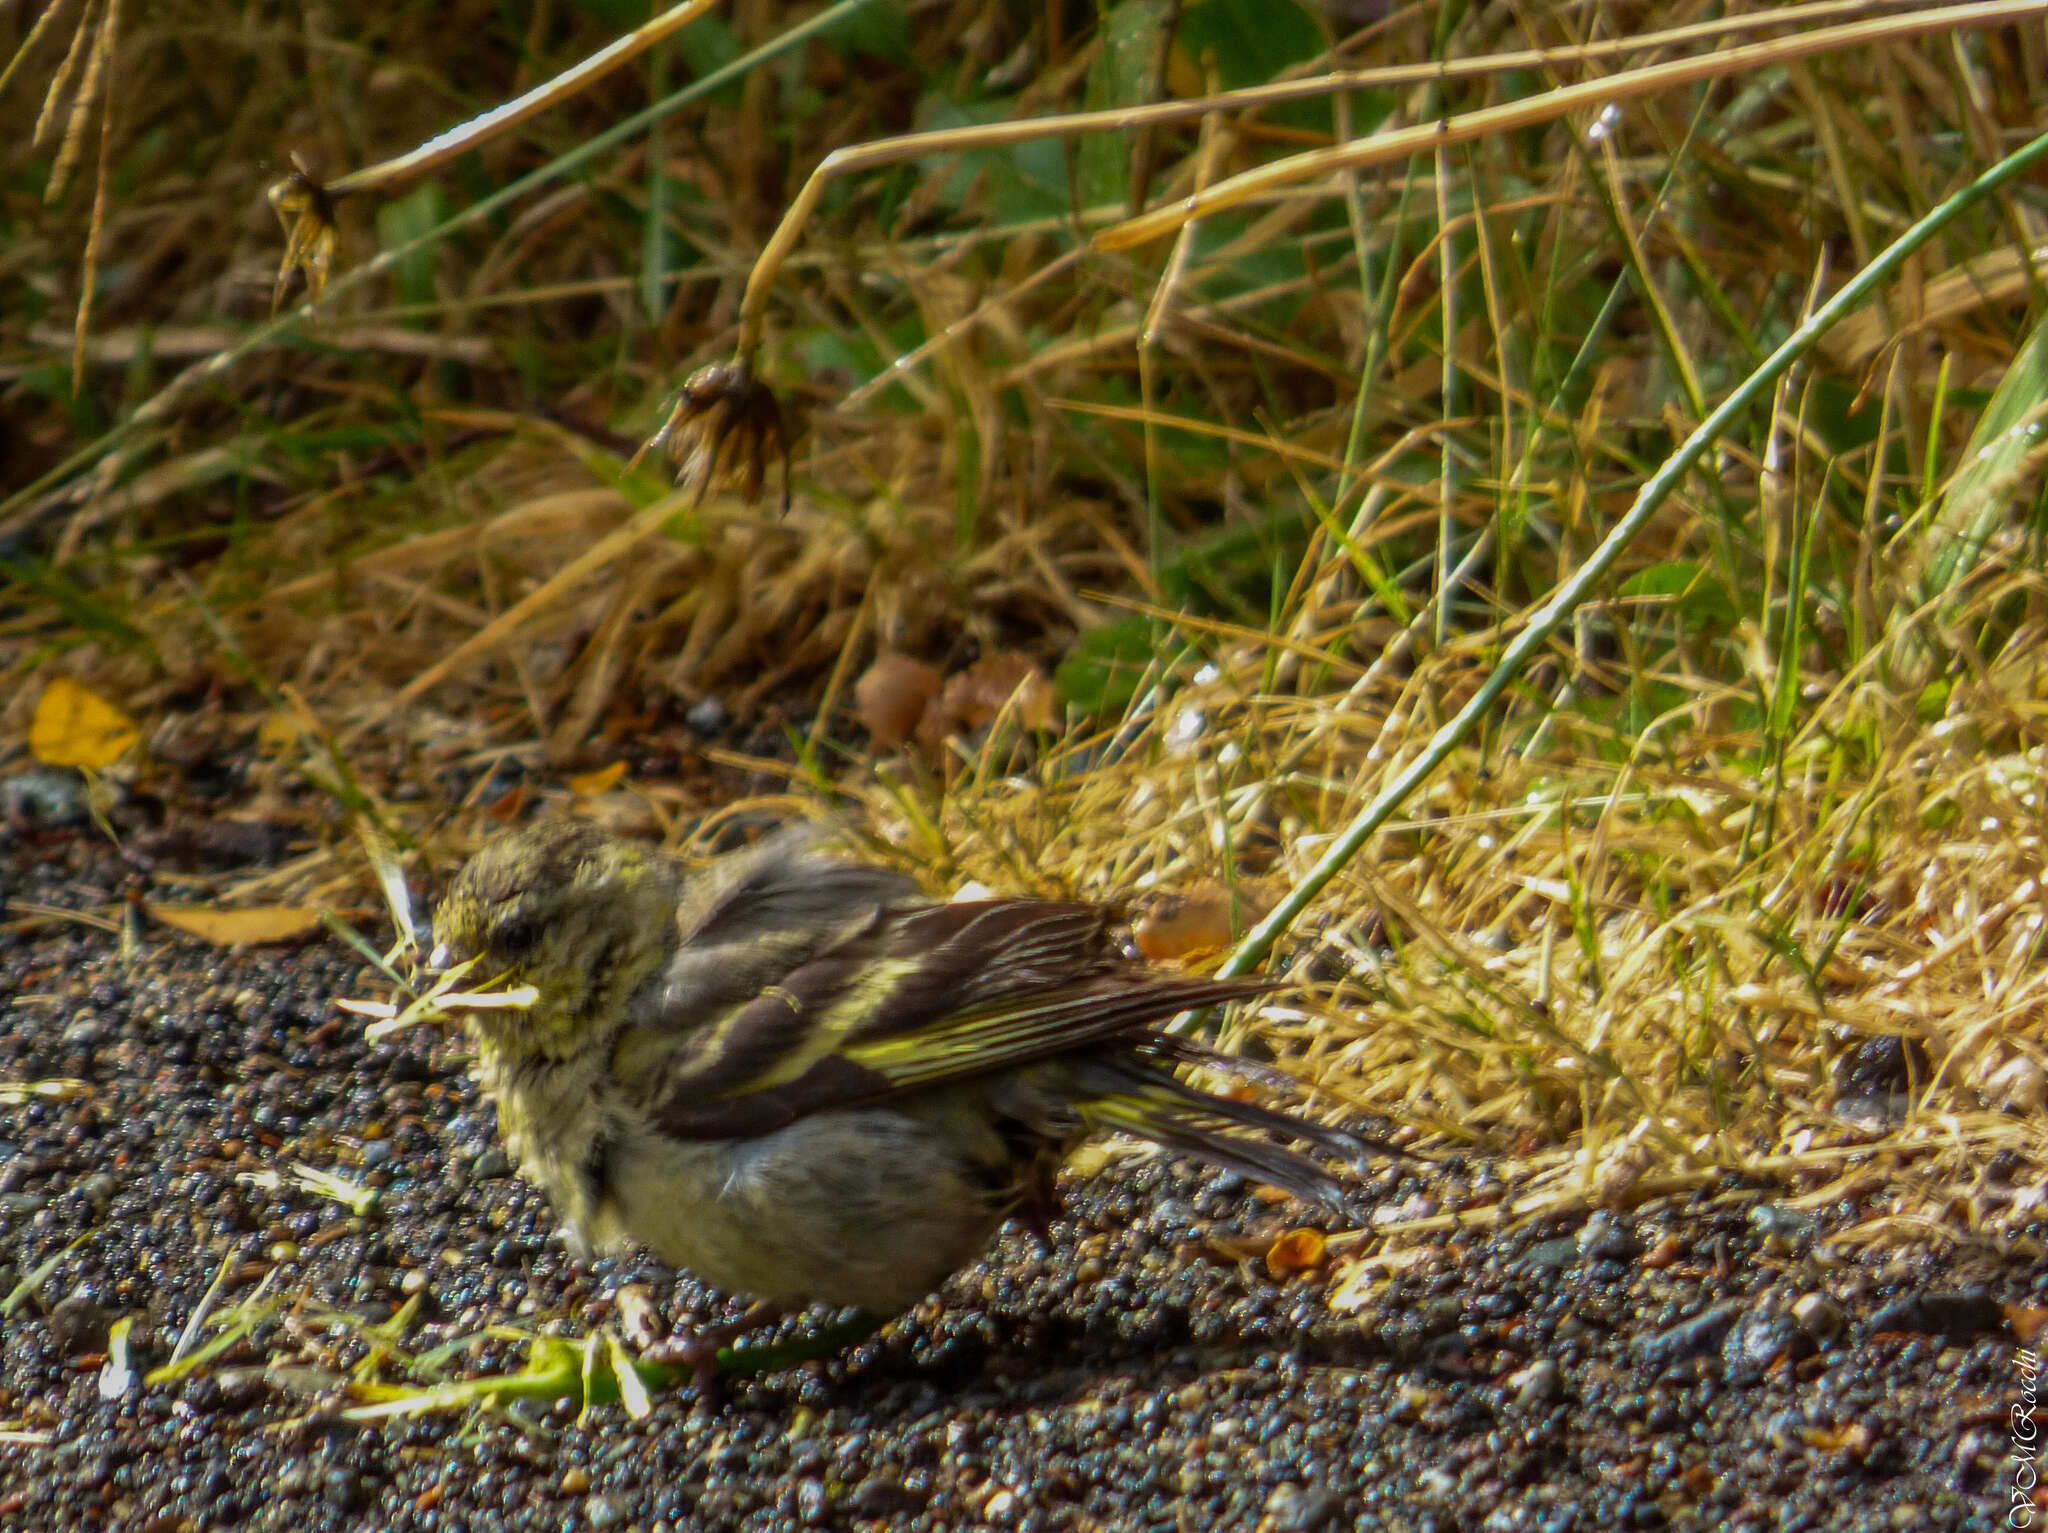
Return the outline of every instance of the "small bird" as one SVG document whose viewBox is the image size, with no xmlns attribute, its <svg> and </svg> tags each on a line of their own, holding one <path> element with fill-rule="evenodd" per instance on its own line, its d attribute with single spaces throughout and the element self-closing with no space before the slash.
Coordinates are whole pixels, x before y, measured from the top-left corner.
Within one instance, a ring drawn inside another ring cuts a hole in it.
<svg viewBox="0 0 2048 1533">
<path fill-rule="evenodd" d="M 1178 1013 L 1266 993 L 1270 982 L 1173 974 L 1121 956 L 1114 940 L 1115 912 L 1099 904 L 1016 898 L 933 904 L 902 874 L 828 855 L 815 833 L 783 833 L 695 874 L 663 851 L 567 820 L 508 833 L 482 848 L 458 875 L 435 917 L 434 969 L 476 959 L 475 976 L 533 989 L 532 1004 L 469 1011 L 476 1073 L 520 1170 L 543 1189 L 579 1253 L 637 1242 L 716 1288 L 784 1305 L 817 1302 L 890 1314 L 909 1307 L 981 1254 L 1007 1217 L 1048 1218 L 1056 1168 L 1089 1135 L 1121 1131 L 1239 1172 L 1343 1215 L 1346 1185 L 1282 1139 L 1358 1166 L 1392 1148 L 1252 1101 L 1210 1094 L 1178 1078 L 1177 1068 L 1198 1063 L 1271 1087 L 1286 1078 L 1171 1035 L 1158 1025 Z M 685 1353 L 705 1377 L 705 1353 Z"/>
</svg>

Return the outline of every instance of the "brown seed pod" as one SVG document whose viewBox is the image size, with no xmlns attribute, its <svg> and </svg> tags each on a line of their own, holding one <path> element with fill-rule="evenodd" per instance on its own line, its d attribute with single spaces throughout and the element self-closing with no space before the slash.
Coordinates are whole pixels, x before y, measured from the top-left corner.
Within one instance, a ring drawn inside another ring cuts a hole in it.
<svg viewBox="0 0 2048 1533">
<path fill-rule="evenodd" d="M 333 199 L 324 185 L 310 172 L 305 161 L 295 152 L 291 155 L 295 170 L 269 188 L 267 195 L 286 233 L 287 243 L 274 288 L 272 312 L 280 310 L 292 288 L 294 275 L 302 275 L 307 296 L 316 301 L 321 295 L 331 270 L 337 241 Z"/>
<path fill-rule="evenodd" d="M 771 389 L 754 377 L 749 359 L 738 358 L 726 363 L 707 365 L 688 376 L 666 421 L 634 458 L 665 446 L 677 467 L 676 484 L 690 484 L 698 501 L 719 473 L 741 472 L 745 496 L 754 501 L 761 495 L 771 450 L 780 455 L 783 473 L 783 511 L 789 511 L 791 447 L 780 404 Z"/>
</svg>

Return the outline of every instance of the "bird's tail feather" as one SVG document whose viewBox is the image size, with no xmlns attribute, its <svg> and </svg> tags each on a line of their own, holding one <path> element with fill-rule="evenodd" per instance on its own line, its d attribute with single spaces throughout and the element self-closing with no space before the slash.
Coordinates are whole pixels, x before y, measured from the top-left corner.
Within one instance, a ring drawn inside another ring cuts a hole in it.
<svg viewBox="0 0 2048 1533">
<path fill-rule="evenodd" d="M 1358 1214 L 1342 1182 L 1307 1157 L 1283 1146 L 1224 1132 L 1232 1128 L 1259 1130 L 1303 1143 L 1355 1166 L 1370 1155 L 1402 1152 L 1381 1149 L 1372 1142 L 1250 1102 L 1235 1101 L 1208 1095 L 1164 1072 L 1133 1068 L 1118 1072 L 1126 1078 L 1119 1088 L 1084 1102 L 1081 1117 L 1093 1129 L 1131 1134 L 1286 1190 L 1302 1200 L 1348 1218 Z"/>
<path fill-rule="evenodd" d="M 1420 1158 L 1390 1142 L 1248 1103 L 1216 1097 L 1189 1085 L 1167 1071 L 1145 1072 L 1151 1081 L 1165 1083 L 1201 1105 L 1220 1111 L 1233 1120 L 1309 1143 L 1362 1173 L 1368 1173 L 1376 1162 L 1391 1159 L 1415 1164 Z M 1280 1066 L 1223 1052 L 1195 1040 L 1159 1035 L 1145 1048 L 1148 1056 L 1201 1068 L 1283 1092 L 1302 1093 L 1307 1089 L 1301 1080 Z"/>
</svg>

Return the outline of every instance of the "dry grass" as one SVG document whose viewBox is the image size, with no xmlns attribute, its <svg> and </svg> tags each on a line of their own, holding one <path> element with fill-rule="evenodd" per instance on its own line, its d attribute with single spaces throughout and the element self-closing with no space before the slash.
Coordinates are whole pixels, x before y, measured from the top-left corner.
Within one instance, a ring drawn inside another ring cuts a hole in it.
<svg viewBox="0 0 2048 1533">
<path fill-rule="evenodd" d="M 1255 909 L 1285 888 L 1476 687 L 1528 611 L 1587 556 L 1648 471 L 1824 293 L 2039 122 L 2048 52 L 2040 22 L 1872 44 L 1636 99 L 1616 118 L 1544 115 L 1384 173 L 1280 187 L 1184 240 L 1102 255 L 1083 235 L 1318 143 L 1487 109 L 1652 62 L 1611 48 L 1592 66 L 1485 58 L 1690 24 L 1707 6 L 1480 8 L 1436 40 L 1437 7 L 1407 7 L 1292 76 L 1455 55 L 1469 71 L 1328 103 L 1242 109 L 1073 148 L 968 149 L 835 182 L 773 287 L 762 367 L 805 426 L 792 513 L 682 496 L 624 462 L 687 367 L 729 351 L 751 257 L 826 151 L 927 125 L 959 94 L 996 119 L 1247 84 L 1184 53 L 1122 77 L 1058 6 L 933 5 L 888 65 L 822 45 L 344 296 L 306 347 L 251 354 L 75 480 L 23 487 L 167 381 L 144 326 L 250 325 L 267 303 L 279 239 L 258 194 L 283 146 L 312 147 L 327 172 L 392 153 L 605 40 L 581 15 L 514 69 L 495 6 L 393 12 L 374 40 L 208 32 L 213 6 L 188 0 L 130 19 L 108 66 L 130 84 L 113 209 L 0 207 L 0 405 L 10 584 L 0 594 L 0 749 L 12 749 L 48 676 L 85 679 L 150 726 L 143 775 L 175 797 L 174 740 L 252 756 L 251 802 L 301 821 L 323 849 L 222 897 L 362 902 L 370 886 L 341 805 L 303 786 L 337 750 L 430 887 L 470 843 L 533 798 L 699 846 L 751 810 L 859 803 L 863 824 L 930 883 L 1128 896 L 1222 882 Z M 1282 953 L 1310 987 L 1269 1029 L 1335 1098 L 1405 1121 L 1440 1146 L 1516 1156 L 1525 1208 L 1643 1196 L 1732 1166 L 1862 1210 L 1872 1240 L 2029 1240 L 2048 1175 L 2048 1040 L 2038 1008 L 2042 521 L 2030 438 L 1974 435 L 2038 305 L 2039 196 L 2014 191 L 1939 237 L 1672 501 L 1546 663 L 1321 898 Z M 886 651 L 956 669 L 974 655 L 1019 649 L 1052 670 L 1088 635 L 1146 667 L 1134 704 L 1070 667 L 1065 731 L 1027 740 L 1002 723 L 929 754 L 878 761 L 853 716 L 853 679 Z M 342 264 L 410 236 L 640 106 L 647 79 L 622 75 L 422 191 L 344 215 Z M 1919 1045 L 1902 1101 L 1842 1089 L 1860 1044 L 1883 1036 Z M 104 268 L 79 399 L 66 369 L 88 225 Z M 666 229 L 673 282 L 650 299 L 639 268 L 651 221 Z M 742 726 L 708 747 L 680 719 L 709 697 Z M 262 83 L 234 110 L 204 83 L 240 68 Z M 789 20 L 765 0 L 734 23 L 754 43 Z M 1027 44 L 1037 73 L 1000 90 L 982 83 Z M 215 124 L 175 165 L 164 134 Z M 568 779 L 617 760 L 636 768 L 616 785 Z M 2003 420 L 2032 420 L 2026 365 Z"/>
</svg>

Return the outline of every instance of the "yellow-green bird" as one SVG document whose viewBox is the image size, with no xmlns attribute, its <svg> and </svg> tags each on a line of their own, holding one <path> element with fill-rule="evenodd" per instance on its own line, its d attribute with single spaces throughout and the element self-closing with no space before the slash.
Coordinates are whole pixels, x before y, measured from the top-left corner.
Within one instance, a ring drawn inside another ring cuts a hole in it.
<svg viewBox="0 0 2048 1533">
<path fill-rule="evenodd" d="M 1006 1217 L 1049 1213 L 1053 1171 L 1089 1135 L 1120 1131 L 1219 1164 L 1338 1212 L 1346 1209 L 1344 1184 L 1285 1140 L 1357 1165 L 1388 1147 L 1259 1104 L 1211 1095 L 1179 1079 L 1178 1068 L 1194 1062 L 1270 1079 L 1160 1029 L 1175 1014 L 1261 993 L 1267 982 L 1173 974 L 1122 957 L 1113 940 L 1114 912 L 1096 904 L 1015 898 L 932 904 L 901 874 L 827 855 L 815 835 L 785 834 L 694 874 L 664 852 L 573 820 L 512 832 L 487 845 L 462 870 L 436 915 L 433 968 L 476 958 L 475 980 L 534 987 L 534 1004 L 469 1012 L 478 1076 L 521 1171 L 544 1190 L 579 1251 L 637 1242 L 716 1288 L 783 1304 L 814 1301 L 887 1313 L 907 1308 L 981 1254 Z"/>
</svg>

